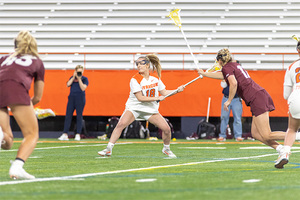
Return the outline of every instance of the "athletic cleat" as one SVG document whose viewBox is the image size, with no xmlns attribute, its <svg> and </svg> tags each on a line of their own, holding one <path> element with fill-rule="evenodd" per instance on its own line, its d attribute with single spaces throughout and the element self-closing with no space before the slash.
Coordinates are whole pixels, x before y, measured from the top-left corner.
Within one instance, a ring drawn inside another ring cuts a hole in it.
<svg viewBox="0 0 300 200">
<path fill-rule="evenodd" d="M 13 161 L 12 164 L 10 168 L 9 173 L 11 179 L 35 179 L 35 176 L 31 175 L 24 170 L 22 166 L 13 164 Z"/>
<path fill-rule="evenodd" d="M 244 140 L 242 137 L 239 137 L 235 139 L 237 142 L 240 142 Z"/>
<path fill-rule="evenodd" d="M 283 166 L 289 162 L 289 155 L 292 153 L 288 152 L 284 152 L 280 153 L 280 154 L 278 158 L 276 161 L 274 166 L 276 167 L 274 168 L 282 169 L 285 167 Z"/>
<path fill-rule="evenodd" d="M 74 140 L 79 141 L 81 140 L 80 134 L 76 134 Z"/>
<path fill-rule="evenodd" d="M 177 158 L 177 156 L 169 149 L 167 149 L 163 148 L 162 152 L 170 158 Z"/>
<path fill-rule="evenodd" d="M 104 149 L 104 150 L 98 152 L 99 155 L 104 157 L 105 156 L 109 156 L 107 157 L 111 156 L 112 152 L 112 150 L 109 151 L 108 149 Z"/>
<path fill-rule="evenodd" d="M 63 134 L 57 139 L 63 141 L 68 141 L 69 140 L 68 135 L 64 134 Z"/>
<path fill-rule="evenodd" d="M 4 134 L 0 125 L 0 151 L 1 149 L 2 141 L 4 137 Z"/>
<path fill-rule="evenodd" d="M 217 140 L 221 142 L 226 141 L 226 138 L 221 137 L 220 136 Z"/>
</svg>

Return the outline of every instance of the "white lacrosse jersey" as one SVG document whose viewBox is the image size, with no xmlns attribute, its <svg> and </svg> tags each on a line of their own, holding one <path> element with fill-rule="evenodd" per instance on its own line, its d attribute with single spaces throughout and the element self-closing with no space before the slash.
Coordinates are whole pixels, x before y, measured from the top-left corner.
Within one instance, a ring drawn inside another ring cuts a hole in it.
<svg viewBox="0 0 300 200">
<path fill-rule="evenodd" d="M 128 99 L 126 103 L 126 108 L 131 110 L 149 113 L 158 113 L 159 104 L 155 101 L 147 102 L 142 102 L 138 101 L 138 100 L 134 94 L 135 93 L 141 91 L 144 96 L 153 97 L 158 97 L 159 95 L 159 91 L 165 90 L 165 86 L 158 76 L 155 74 L 150 74 L 149 79 L 147 80 L 141 75 L 138 73 L 132 77 L 130 81 L 130 94 Z"/>
<path fill-rule="evenodd" d="M 290 94 L 284 94 L 288 96 L 289 111 L 293 117 L 299 119 L 300 117 L 300 59 L 299 59 L 289 66 L 289 67 L 286 71 L 284 82 L 284 86 L 288 86 L 292 87 L 292 90 Z M 287 92 L 285 91 L 284 91 L 285 93 Z"/>
</svg>

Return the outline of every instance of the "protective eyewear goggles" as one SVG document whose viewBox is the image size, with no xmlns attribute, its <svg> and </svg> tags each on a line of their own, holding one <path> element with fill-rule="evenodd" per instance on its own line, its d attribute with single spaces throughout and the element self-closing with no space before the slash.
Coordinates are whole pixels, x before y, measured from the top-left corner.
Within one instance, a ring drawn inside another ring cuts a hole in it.
<svg viewBox="0 0 300 200">
<path fill-rule="evenodd" d="M 142 61 L 137 61 L 135 62 L 136 64 L 137 67 L 139 64 L 144 65 L 149 63 L 149 61 L 147 60 L 140 60 Z"/>
<path fill-rule="evenodd" d="M 218 54 L 216 57 L 217 62 L 219 59 L 223 59 L 221 58 L 228 55 L 226 54 Z"/>
</svg>

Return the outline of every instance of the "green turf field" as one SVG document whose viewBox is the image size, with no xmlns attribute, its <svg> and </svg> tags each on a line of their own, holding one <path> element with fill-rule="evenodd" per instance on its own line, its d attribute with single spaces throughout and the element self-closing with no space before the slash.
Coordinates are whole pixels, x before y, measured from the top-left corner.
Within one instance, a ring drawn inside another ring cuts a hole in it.
<svg viewBox="0 0 300 200">
<path fill-rule="evenodd" d="M 10 180 L 8 173 L 10 165 L 9 161 L 15 158 L 17 148 L 21 144 L 17 141 L 11 151 L 0 151 L 0 199 L 7 199 L 109 199 L 215 199 L 219 200 L 228 199 L 249 199 L 253 200 L 268 199 L 298 199 L 298 192 L 300 188 L 300 155 L 299 144 L 295 144 L 289 164 L 282 170 L 274 169 L 274 162 L 277 158 L 276 150 L 264 148 L 267 147 L 256 141 L 249 141 L 241 143 L 235 142 L 216 143 L 210 140 L 200 140 L 194 141 L 178 140 L 171 145 L 171 150 L 179 157 L 175 159 L 168 159 L 161 153 L 162 145 L 161 141 L 152 142 L 145 140 L 124 140 L 120 139 L 113 149 L 113 156 L 109 158 L 100 158 L 96 152 L 105 148 L 107 142 L 96 140 L 83 140 L 79 142 L 60 142 L 47 139 L 41 139 L 31 157 L 26 163 L 25 168 L 30 174 L 35 175 L 37 179 L 33 181 Z"/>
</svg>

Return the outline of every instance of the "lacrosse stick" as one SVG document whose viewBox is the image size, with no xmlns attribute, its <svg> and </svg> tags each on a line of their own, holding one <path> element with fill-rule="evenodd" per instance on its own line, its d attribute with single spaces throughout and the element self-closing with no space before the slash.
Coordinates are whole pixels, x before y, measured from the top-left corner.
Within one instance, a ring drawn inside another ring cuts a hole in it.
<svg viewBox="0 0 300 200">
<path fill-rule="evenodd" d="M 219 64 L 217 60 L 216 60 L 214 64 L 211 68 L 207 69 L 206 72 L 214 72 L 221 71 L 222 68 Z M 185 84 L 184 87 L 185 87 L 192 83 L 200 78 L 200 76 L 196 78 Z M 178 92 L 178 89 L 175 90 L 167 95 L 166 94 L 165 98 L 170 96 Z M 160 100 L 156 101 L 159 102 L 159 101 Z"/>
<path fill-rule="evenodd" d="M 199 69 L 198 64 L 199 62 L 194 55 L 188 42 L 184 32 L 182 28 L 182 25 L 180 15 L 180 11 L 182 10 L 178 9 L 175 9 L 171 10 L 171 11 L 167 17 L 171 18 L 168 20 L 173 20 L 173 21 L 175 24 L 175 26 L 179 27 L 180 30 L 183 36 L 187 46 L 189 50 L 192 57 L 193 57 L 194 63 L 196 65 L 197 69 Z M 203 78 L 201 74 L 200 76 L 202 78 Z"/>
<path fill-rule="evenodd" d="M 168 20 L 173 20 L 175 26 L 179 27 L 180 30 L 183 36 L 187 46 L 189 50 L 192 57 L 193 57 L 194 63 L 196 65 L 197 69 L 199 69 L 198 64 L 199 63 L 197 59 L 195 57 L 188 42 L 183 30 L 182 27 L 180 15 L 180 9 L 174 9 L 173 10 L 172 9 L 167 17 L 171 18 Z M 183 86 L 185 87 L 190 84 L 199 79 L 204 77 L 201 75 L 199 76 L 186 84 Z M 178 89 L 177 89 L 165 96 L 165 98 L 170 96 L 178 92 Z M 159 102 L 159 101 L 160 100 L 156 101 Z"/>
<path fill-rule="evenodd" d="M 298 43 L 300 41 L 298 37 L 295 35 L 293 35 L 292 38 L 293 39 L 297 41 Z"/>
</svg>

